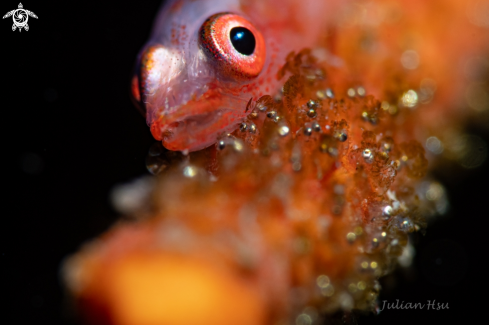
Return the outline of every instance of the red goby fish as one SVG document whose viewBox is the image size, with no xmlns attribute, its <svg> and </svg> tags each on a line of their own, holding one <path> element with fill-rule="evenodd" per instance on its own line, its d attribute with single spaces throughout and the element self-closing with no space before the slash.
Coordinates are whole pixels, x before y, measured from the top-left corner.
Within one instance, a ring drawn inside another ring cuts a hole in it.
<svg viewBox="0 0 489 325">
<path fill-rule="evenodd" d="M 231 132 L 250 112 L 246 110 L 247 104 L 266 94 L 275 93 L 281 85 L 277 79 L 277 72 L 289 53 L 314 46 L 321 38 L 336 1 L 256 0 L 170 0 L 163 5 L 155 21 L 152 34 L 138 56 L 135 75 L 132 80 L 132 93 L 134 100 L 145 116 L 153 136 L 169 150 L 196 151 L 212 145 L 220 135 Z"/>
</svg>

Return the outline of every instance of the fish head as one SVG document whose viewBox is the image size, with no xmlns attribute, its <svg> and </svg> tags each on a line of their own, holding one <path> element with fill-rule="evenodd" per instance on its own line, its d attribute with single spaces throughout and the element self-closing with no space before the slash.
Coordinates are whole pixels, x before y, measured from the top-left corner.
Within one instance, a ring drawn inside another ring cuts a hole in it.
<svg viewBox="0 0 489 325">
<path fill-rule="evenodd" d="M 304 46 L 310 36 L 293 35 L 286 33 L 290 25 L 290 11 L 283 12 L 284 4 L 289 11 L 294 9 L 286 3 L 298 1 L 286 0 L 281 2 L 269 1 L 265 5 L 259 1 L 219 0 L 207 1 L 177 0 L 166 3 L 157 17 L 151 37 L 139 54 L 131 87 L 134 100 L 145 116 L 153 136 L 169 150 L 196 151 L 214 144 L 221 135 L 231 132 L 242 122 L 251 111 L 247 109 L 248 104 L 262 96 L 278 90 L 277 72 L 286 55 L 295 48 Z"/>
</svg>

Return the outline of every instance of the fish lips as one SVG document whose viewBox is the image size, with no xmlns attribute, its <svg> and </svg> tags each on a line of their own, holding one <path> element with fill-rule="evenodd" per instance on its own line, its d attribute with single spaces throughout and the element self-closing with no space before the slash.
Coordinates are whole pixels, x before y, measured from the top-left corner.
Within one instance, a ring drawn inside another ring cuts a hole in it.
<svg viewBox="0 0 489 325">
<path fill-rule="evenodd" d="M 175 151 L 196 151 L 210 146 L 217 142 L 218 138 L 224 134 L 234 131 L 237 127 L 247 115 L 245 111 L 246 101 L 239 98 L 235 98 L 223 95 L 214 91 L 209 91 L 196 100 L 192 100 L 171 110 L 171 113 L 163 112 L 151 125 L 151 132 L 156 139 L 161 140 L 165 148 Z"/>
</svg>

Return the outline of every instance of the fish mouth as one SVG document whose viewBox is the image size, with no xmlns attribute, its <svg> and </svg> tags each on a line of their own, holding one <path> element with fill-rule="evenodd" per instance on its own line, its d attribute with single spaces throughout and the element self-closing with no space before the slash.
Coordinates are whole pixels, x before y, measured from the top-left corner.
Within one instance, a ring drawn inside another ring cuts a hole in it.
<svg viewBox="0 0 489 325">
<path fill-rule="evenodd" d="M 163 144 L 167 149 L 176 151 L 177 150 L 182 151 L 186 150 L 191 151 L 199 150 L 207 147 L 215 143 L 220 134 L 232 132 L 243 118 L 235 114 L 235 110 L 227 108 L 221 108 L 214 111 L 198 114 L 192 114 L 168 123 L 162 129 L 162 138 Z"/>
<path fill-rule="evenodd" d="M 169 112 L 163 112 L 157 120 L 152 124 L 151 129 L 153 136 L 157 139 L 162 141 L 164 147 L 170 150 L 177 151 L 196 151 L 210 146 L 215 143 L 220 135 L 234 131 L 239 123 L 245 118 L 247 114 L 245 110 L 246 103 L 243 99 L 229 96 L 210 96 L 208 92 L 206 95 L 197 100 L 193 100 L 173 109 Z"/>
</svg>

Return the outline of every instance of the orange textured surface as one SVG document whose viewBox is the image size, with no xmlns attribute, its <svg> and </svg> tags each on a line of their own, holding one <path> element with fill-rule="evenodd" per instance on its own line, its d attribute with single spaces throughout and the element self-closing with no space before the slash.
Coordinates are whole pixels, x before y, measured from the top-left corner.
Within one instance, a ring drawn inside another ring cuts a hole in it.
<svg viewBox="0 0 489 325">
<path fill-rule="evenodd" d="M 291 54 L 278 75 L 284 82 L 283 90 L 252 102 L 249 108 L 251 113 L 238 130 L 222 137 L 216 145 L 197 153 L 161 173 L 141 209 L 132 216 L 135 221 L 122 223 L 72 257 L 65 265 L 65 279 L 70 290 L 88 311 L 97 308 L 103 311 L 107 321 L 117 325 L 272 324 L 298 319 L 309 325 L 322 315 L 339 310 L 375 310 L 379 289 L 378 278 L 392 271 L 409 252 L 408 233 L 426 228 L 426 219 L 440 212 L 446 199 L 438 184 L 426 177 L 435 155 L 426 155 L 424 142 L 430 135 L 442 139 L 450 155 L 449 138 L 457 131 L 458 120 L 478 113 L 462 104 L 467 86 L 476 81 L 469 79 L 464 63 L 475 56 L 486 57 L 487 29 L 475 25 L 467 13 L 475 2 L 445 1 L 357 1 L 340 8 L 338 18 L 317 48 Z M 341 67 L 331 64 L 321 46 L 343 61 Z"/>
</svg>

